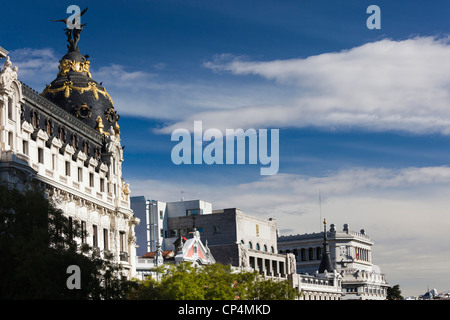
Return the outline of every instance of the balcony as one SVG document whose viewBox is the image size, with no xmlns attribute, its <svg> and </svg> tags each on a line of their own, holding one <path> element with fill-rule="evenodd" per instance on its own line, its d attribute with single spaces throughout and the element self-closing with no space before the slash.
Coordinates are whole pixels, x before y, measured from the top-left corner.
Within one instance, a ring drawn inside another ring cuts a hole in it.
<svg viewBox="0 0 450 320">
<path fill-rule="evenodd" d="M 126 252 L 120 252 L 120 261 L 123 262 L 128 262 L 128 253 Z"/>
</svg>

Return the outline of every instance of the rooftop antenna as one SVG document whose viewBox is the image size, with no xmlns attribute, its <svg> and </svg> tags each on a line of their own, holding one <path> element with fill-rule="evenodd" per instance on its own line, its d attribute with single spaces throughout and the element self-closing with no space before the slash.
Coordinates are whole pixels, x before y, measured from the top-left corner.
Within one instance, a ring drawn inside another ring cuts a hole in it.
<svg viewBox="0 0 450 320">
<path fill-rule="evenodd" d="M 184 191 L 181 191 L 181 201 L 184 201 L 184 196 L 183 198 Z"/>
<path fill-rule="evenodd" d="M 319 187 L 319 230 L 323 229 L 321 227 L 322 220 L 321 215 L 321 192 Z"/>
</svg>

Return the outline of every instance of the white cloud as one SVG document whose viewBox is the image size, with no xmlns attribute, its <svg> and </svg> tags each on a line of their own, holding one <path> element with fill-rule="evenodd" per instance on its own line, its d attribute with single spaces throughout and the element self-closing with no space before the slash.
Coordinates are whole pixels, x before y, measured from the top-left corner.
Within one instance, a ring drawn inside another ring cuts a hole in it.
<svg viewBox="0 0 450 320">
<path fill-rule="evenodd" d="M 10 52 L 9 55 L 13 64 L 18 67 L 19 80 L 24 82 L 38 91 L 44 89 L 46 84 L 50 83 L 56 76 L 58 72 L 59 58 L 57 58 L 53 49 L 47 48 L 40 49 L 28 48 L 21 48 Z"/>
<path fill-rule="evenodd" d="M 255 75 L 295 92 L 295 98 L 278 95 L 278 101 L 264 106 L 257 104 L 232 109 L 210 110 L 192 115 L 187 119 L 167 128 L 164 132 L 169 132 L 178 127 L 188 128 L 194 120 L 201 120 L 210 127 L 219 128 L 278 127 L 299 127 L 314 126 L 322 128 L 360 128 L 373 131 L 396 130 L 418 133 L 435 133 L 450 134 L 450 110 L 448 106 L 450 95 L 450 66 L 447 62 L 450 55 L 449 38 L 439 39 L 429 37 L 420 37 L 401 41 L 382 40 L 339 52 L 326 53 L 305 58 L 268 61 L 250 61 L 238 56 L 234 58 L 227 55 L 221 55 L 203 65 L 217 73 L 225 72 L 240 76 Z"/>
<path fill-rule="evenodd" d="M 204 67 L 211 69 L 212 80 L 203 78 L 186 80 L 179 74 L 168 76 L 167 66 L 162 64 L 149 70 L 134 70 L 123 65 L 91 66 L 93 76 L 98 82 L 102 81 L 110 93 L 120 114 L 161 119 L 171 123 L 159 131 L 163 133 L 170 133 L 177 128 L 192 128 L 194 120 L 202 120 L 205 128 L 261 128 L 306 127 L 311 126 L 329 130 L 358 128 L 373 131 L 397 130 L 422 134 L 427 133 L 450 134 L 450 76 L 450 66 L 447 62 L 450 52 L 449 38 L 418 37 L 411 39 L 396 41 L 387 39 L 365 44 L 348 50 L 289 60 L 252 61 L 247 58 L 219 55 L 211 61 L 204 63 Z M 58 59 L 52 49 L 25 49 L 14 50 L 11 54 L 13 63 L 19 66 L 19 78 L 32 85 L 44 81 L 51 82 L 57 74 Z M 44 82 L 37 89 L 44 88 Z"/>
</svg>

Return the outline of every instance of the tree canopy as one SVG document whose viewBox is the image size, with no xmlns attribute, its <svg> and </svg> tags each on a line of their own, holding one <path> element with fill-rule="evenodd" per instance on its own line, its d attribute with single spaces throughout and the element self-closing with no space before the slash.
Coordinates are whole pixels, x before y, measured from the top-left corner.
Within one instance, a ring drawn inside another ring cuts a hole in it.
<svg viewBox="0 0 450 320">
<path fill-rule="evenodd" d="M 50 201 L 46 197 L 42 190 L 35 188 L 31 188 L 23 192 L 0 185 L 0 256 L 2 260 L 0 267 L 0 299 L 120 299 L 125 297 L 129 282 L 121 280 L 119 276 L 120 269 L 117 264 L 81 253 L 75 239 L 81 237 L 82 231 L 79 223 L 70 219 Z M 72 275 L 68 271 L 68 267 L 74 265 L 80 268 L 80 289 L 68 289 L 67 280 Z"/>
<path fill-rule="evenodd" d="M 387 295 L 386 299 L 389 300 L 403 300 L 402 292 L 401 292 L 399 284 L 398 284 L 391 287 L 387 288 Z"/>
<path fill-rule="evenodd" d="M 215 264 L 198 267 L 186 262 L 178 265 L 169 265 L 159 267 L 155 269 L 158 279 L 149 277 L 145 280 L 138 282 L 138 286 L 130 292 L 128 298 L 138 300 L 252 300 L 256 299 L 267 300 L 291 300 L 298 296 L 298 292 L 294 289 L 289 281 L 285 280 L 274 280 L 264 279 L 259 276 L 257 272 L 241 271 L 237 272 L 232 269 L 230 265 Z"/>
</svg>

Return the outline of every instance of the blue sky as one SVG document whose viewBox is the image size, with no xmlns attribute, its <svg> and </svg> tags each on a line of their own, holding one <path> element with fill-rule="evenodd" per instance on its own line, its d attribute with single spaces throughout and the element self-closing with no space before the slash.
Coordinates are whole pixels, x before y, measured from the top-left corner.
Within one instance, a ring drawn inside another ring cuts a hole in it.
<svg viewBox="0 0 450 320">
<path fill-rule="evenodd" d="M 82 21 L 87 24 L 78 43 L 82 53 L 90 56 L 92 76 L 107 88 L 120 115 L 122 142 L 125 147 L 124 177 L 130 183 L 133 194 L 165 201 L 178 201 L 183 190 L 185 198 L 210 200 L 215 208 L 238 207 L 248 214 L 276 218 L 282 235 L 320 231 L 318 196 L 320 190 L 323 199 L 321 217 L 338 226 L 348 223 L 352 230 L 365 229 L 375 243 L 373 256 L 391 285 L 399 283 L 405 295 L 422 294 L 428 286 L 450 291 L 448 218 L 450 183 L 450 89 L 449 1 L 366 1 L 360 0 L 328 1 L 211 1 L 51 1 L 39 2 L 18 0 L 1 4 L 0 45 L 9 51 L 13 64 L 19 65 L 19 78 L 39 92 L 56 77 L 58 61 L 66 52 L 64 25 L 49 21 L 66 17 L 66 7 L 72 4 L 89 8 Z M 275 176 L 260 176 L 260 165 L 173 165 L 170 155 L 175 143 L 170 141 L 170 133 L 176 128 L 189 128 L 195 120 L 202 120 L 205 128 L 280 129 L 280 168 Z M 381 8 L 381 30 L 368 30 L 366 8 L 373 3 Z"/>
</svg>

